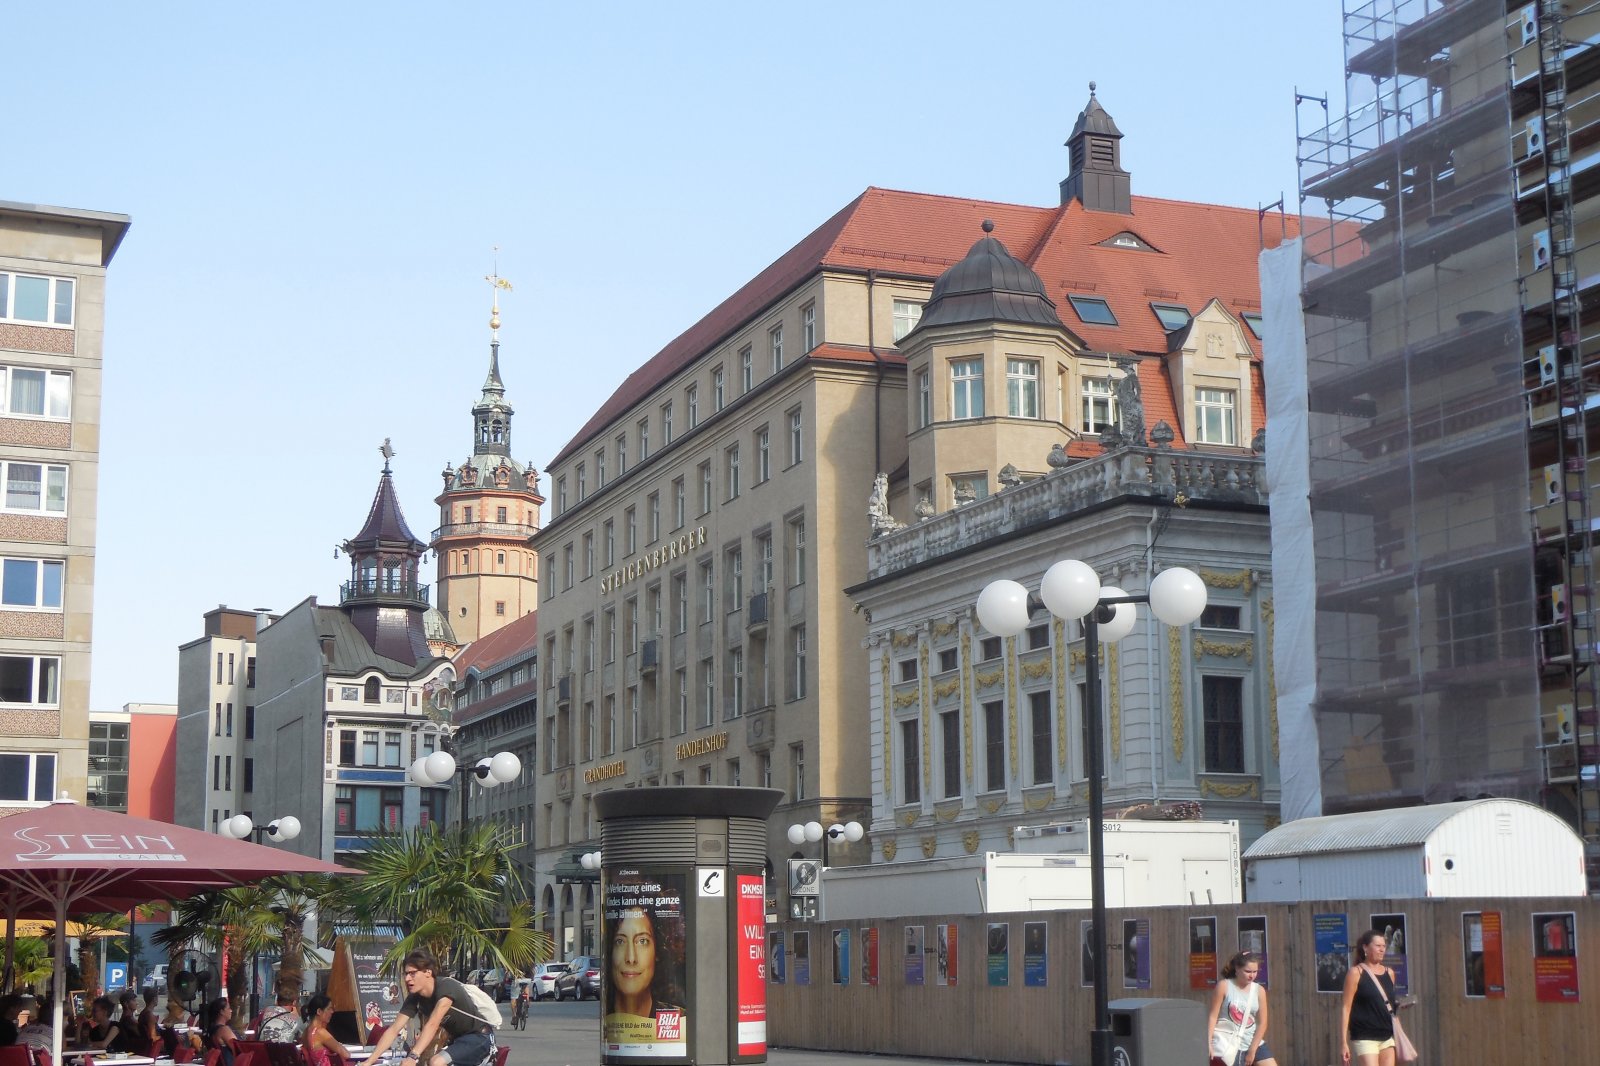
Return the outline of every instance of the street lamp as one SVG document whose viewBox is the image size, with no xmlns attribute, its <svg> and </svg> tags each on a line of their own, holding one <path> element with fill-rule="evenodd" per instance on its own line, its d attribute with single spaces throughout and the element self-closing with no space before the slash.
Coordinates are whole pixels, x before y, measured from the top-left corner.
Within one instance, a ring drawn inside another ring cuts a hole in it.
<svg viewBox="0 0 1600 1066">
<path fill-rule="evenodd" d="M 1003 579 L 992 582 L 981 591 L 975 606 L 980 623 L 992 634 L 1010 638 L 1026 630 L 1032 612 L 1041 605 L 1062 620 L 1081 619 L 1084 631 L 1086 676 L 1085 705 L 1091 858 L 1092 968 L 1094 991 L 1094 1024 L 1091 1033 L 1091 1063 L 1095 1066 L 1110 1066 L 1112 1060 L 1108 992 L 1103 805 L 1104 769 L 1102 707 L 1100 692 L 1100 642 L 1115 642 L 1130 633 L 1136 623 L 1135 603 L 1148 603 L 1157 619 L 1170 626 L 1186 626 L 1199 619 L 1207 604 L 1206 586 L 1194 572 L 1182 567 L 1166 568 L 1150 582 L 1147 594 L 1131 595 L 1113 586 L 1103 586 L 1092 567 L 1078 560 L 1062 560 L 1045 572 L 1037 601 L 1020 583 Z"/>
<path fill-rule="evenodd" d="M 302 827 L 298 818 L 289 815 L 276 819 L 265 825 L 257 826 L 247 814 L 238 814 L 222 822 L 218 829 L 220 835 L 240 840 L 254 837 L 258 844 L 263 836 L 277 842 L 284 842 L 294 839 L 300 834 Z"/>
<path fill-rule="evenodd" d="M 521 773 L 521 761 L 515 754 L 503 751 L 480 759 L 473 765 L 458 765 L 455 757 L 449 751 L 438 751 L 415 760 L 408 771 L 410 779 L 418 784 L 446 784 L 453 776 L 473 777 L 481 787 L 488 788 L 515 780 Z M 463 786 L 460 790 L 460 821 L 464 827 L 468 820 L 468 790 Z"/>
<path fill-rule="evenodd" d="M 825 830 L 818 821 L 810 821 L 803 824 L 794 824 L 788 827 L 787 838 L 792 844 L 799 845 L 806 842 L 822 841 L 822 864 L 824 868 L 829 867 L 828 849 L 829 843 L 842 838 L 851 843 L 859 842 L 864 837 L 864 829 L 858 822 L 852 821 L 842 824 L 836 823 Z"/>
<path fill-rule="evenodd" d="M 603 853 L 599 850 L 591 852 L 586 852 L 580 858 L 580 864 L 584 870 L 598 871 L 602 868 L 603 858 Z"/>
</svg>

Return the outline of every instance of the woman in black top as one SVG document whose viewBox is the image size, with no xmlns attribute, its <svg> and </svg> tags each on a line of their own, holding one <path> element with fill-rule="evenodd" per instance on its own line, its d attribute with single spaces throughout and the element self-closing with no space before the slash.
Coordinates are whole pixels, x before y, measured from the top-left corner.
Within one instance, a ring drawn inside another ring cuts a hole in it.
<svg viewBox="0 0 1600 1066">
<path fill-rule="evenodd" d="M 103 1050 L 111 1054 L 119 1054 L 127 1051 L 128 1044 L 126 1035 L 121 1024 L 111 1019 L 114 1004 L 109 997 L 99 996 L 93 1002 L 91 1008 L 91 1024 L 85 1035 L 85 1043 L 88 1048 L 96 1050 Z"/>
<path fill-rule="evenodd" d="M 233 1066 L 238 1038 L 230 1024 L 232 1017 L 232 1005 L 226 997 L 219 997 L 208 1004 L 206 1009 L 205 1046 L 207 1050 L 219 1049 L 221 1066 Z"/>
<path fill-rule="evenodd" d="M 1384 964 L 1386 942 L 1383 933 L 1370 929 L 1359 938 L 1356 952 L 1357 962 L 1347 973 L 1342 1000 L 1343 1061 L 1361 1066 L 1394 1066 L 1396 1056 L 1393 1017 L 1397 1008 L 1393 971 Z"/>
</svg>

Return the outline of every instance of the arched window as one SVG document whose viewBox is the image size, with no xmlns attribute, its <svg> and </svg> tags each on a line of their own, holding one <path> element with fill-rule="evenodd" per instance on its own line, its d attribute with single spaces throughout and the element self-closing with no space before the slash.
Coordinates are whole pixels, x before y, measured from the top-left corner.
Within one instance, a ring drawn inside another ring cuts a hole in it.
<svg viewBox="0 0 1600 1066">
<path fill-rule="evenodd" d="M 376 677 L 369 677 L 365 683 L 364 688 L 364 702 L 375 704 L 380 702 L 380 680 Z"/>
</svg>

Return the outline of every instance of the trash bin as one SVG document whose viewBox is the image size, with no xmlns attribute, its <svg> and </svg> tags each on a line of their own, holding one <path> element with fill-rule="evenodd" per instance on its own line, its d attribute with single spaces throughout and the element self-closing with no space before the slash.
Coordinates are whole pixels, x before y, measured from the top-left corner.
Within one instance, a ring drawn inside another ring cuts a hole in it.
<svg viewBox="0 0 1600 1066">
<path fill-rule="evenodd" d="M 1205 1063 L 1208 1057 L 1205 1041 L 1205 1013 L 1203 1005 L 1195 1001 L 1174 999 L 1129 999 L 1112 1000 L 1108 1005 L 1110 1014 L 1113 1066 L 1166 1066 L 1183 1063 Z"/>
<path fill-rule="evenodd" d="M 609 1066 L 628 1066 L 648 1059 L 652 1064 L 691 1063 L 702 1065 L 766 1062 L 765 879 L 767 820 L 784 794 L 772 789 L 674 786 L 619 789 L 596 794 L 594 806 L 602 821 L 601 1061 Z"/>
</svg>

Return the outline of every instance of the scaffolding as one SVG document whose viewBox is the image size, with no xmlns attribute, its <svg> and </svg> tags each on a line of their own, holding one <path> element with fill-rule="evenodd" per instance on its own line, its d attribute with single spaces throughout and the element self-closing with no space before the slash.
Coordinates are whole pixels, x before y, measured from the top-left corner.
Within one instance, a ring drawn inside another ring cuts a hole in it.
<svg viewBox="0 0 1600 1066">
<path fill-rule="evenodd" d="M 1538 801 L 1569 820 L 1600 857 L 1600 746 L 1597 739 L 1597 610 L 1591 458 L 1600 424 L 1588 414 L 1600 400 L 1600 313 L 1583 320 L 1583 301 L 1600 287 L 1600 126 L 1600 4 L 1506 4 L 1504 0 L 1373 0 L 1344 9 L 1347 109 L 1330 122 L 1325 101 L 1297 99 L 1302 120 L 1321 102 L 1320 125 L 1299 135 L 1313 536 L 1317 555 L 1318 728 L 1324 808 L 1327 813 L 1494 795 Z"/>
</svg>

